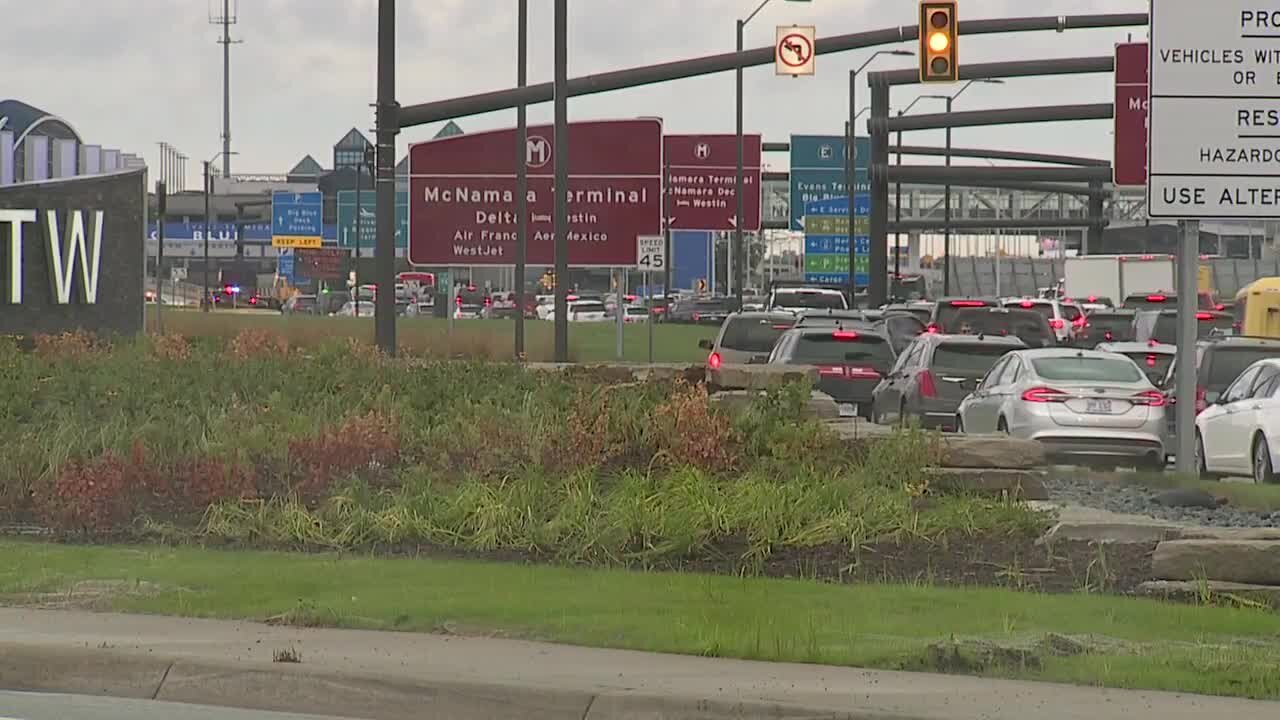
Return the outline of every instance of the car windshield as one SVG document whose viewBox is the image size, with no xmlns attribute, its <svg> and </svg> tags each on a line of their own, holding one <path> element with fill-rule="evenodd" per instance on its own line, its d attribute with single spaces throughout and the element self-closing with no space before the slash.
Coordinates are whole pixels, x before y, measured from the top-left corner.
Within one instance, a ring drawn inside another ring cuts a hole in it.
<svg viewBox="0 0 1280 720">
<path fill-rule="evenodd" d="M 843 295 L 837 292 L 831 291 L 803 290 L 779 290 L 774 293 L 773 305 L 777 307 L 827 309 L 845 309 L 846 305 Z"/>
<path fill-rule="evenodd" d="M 1255 362 L 1263 359 L 1280 357 L 1280 347 L 1244 347 L 1232 348 L 1219 346 L 1207 353 L 1209 365 L 1205 384 L 1207 391 L 1222 392 L 1246 369 Z"/>
<path fill-rule="evenodd" d="M 1234 325 L 1234 320 L 1230 315 L 1217 313 L 1202 313 L 1197 313 L 1197 339 L 1204 339 L 1213 335 L 1215 330 L 1224 331 L 1231 331 Z M 1161 313 L 1156 320 L 1150 339 L 1160 343 L 1169 344 L 1177 344 L 1177 321 L 1178 317 L 1176 313 Z"/>
<path fill-rule="evenodd" d="M 1159 384 L 1166 376 L 1175 356 L 1170 353 L 1158 353 L 1139 351 L 1127 351 L 1122 354 L 1134 361 L 1142 371 L 1153 384 Z"/>
<path fill-rule="evenodd" d="M 1069 382 L 1110 382 L 1125 383 L 1136 382 L 1142 379 L 1143 375 L 1131 360 L 1113 357 L 1083 356 L 1063 356 L 1059 357 L 1039 358 L 1030 361 L 1035 373 L 1045 380 Z"/>
<path fill-rule="evenodd" d="M 1009 345 L 1002 345 L 962 342 L 947 342 L 940 345 L 935 349 L 931 363 L 932 369 L 941 374 L 961 375 L 971 377 L 982 377 L 1000 357 L 1017 348 Z"/>
<path fill-rule="evenodd" d="M 1090 335 L 1107 341 L 1120 342 L 1125 342 L 1133 340 L 1133 315 L 1101 312 L 1089 315 L 1087 319 Z"/>
<path fill-rule="evenodd" d="M 722 348 L 755 353 L 767 353 L 771 351 L 781 334 L 791 327 L 791 323 L 765 318 L 732 318 L 727 323 L 720 344 Z"/>
<path fill-rule="evenodd" d="M 813 333 L 801 335 L 796 343 L 789 362 L 800 364 L 854 364 L 872 367 L 883 372 L 887 371 L 894 363 L 894 357 L 888 342 L 882 336 L 848 331 L 834 331 L 830 333 Z"/>
<path fill-rule="evenodd" d="M 1050 347 L 1056 344 L 1056 340 L 1045 319 L 1036 312 L 1020 310 L 996 311 L 985 309 L 969 309 L 957 314 L 953 323 L 956 327 L 951 331 L 960 334 L 989 335 L 1000 335 L 1017 337 L 1029 347 Z"/>
</svg>

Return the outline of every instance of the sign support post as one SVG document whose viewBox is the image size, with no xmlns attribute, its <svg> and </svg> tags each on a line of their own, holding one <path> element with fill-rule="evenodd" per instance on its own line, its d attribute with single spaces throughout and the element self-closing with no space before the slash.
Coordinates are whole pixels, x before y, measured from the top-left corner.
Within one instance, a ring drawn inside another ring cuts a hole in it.
<svg viewBox="0 0 1280 720">
<path fill-rule="evenodd" d="M 1180 232 L 1177 263 L 1178 281 L 1178 313 L 1175 388 L 1179 402 L 1174 405 L 1177 427 L 1176 468 L 1179 473 L 1193 473 L 1198 471 L 1195 458 L 1196 374 L 1197 301 L 1199 246 L 1199 220 L 1185 220 L 1178 223 Z"/>
<path fill-rule="evenodd" d="M 615 295 L 616 335 L 616 356 L 619 361 L 623 360 L 624 354 L 624 331 L 625 313 L 624 298 L 625 290 L 623 286 L 624 280 L 624 271 L 620 268 L 614 271 L 614 275 L 616 288 Z"/>
<path fill-rule="evenodd" d="M 656 320 L 653 314 L 653 297 L 652 274 L 647 271 L 643 274 L 646 290 L 647 302 L 646 309 L 647 313 L 646 320 L 648 339 L 648 349 L 647 358 L 650 365 L 654 364 L 654 326 Z"/>
</svg>

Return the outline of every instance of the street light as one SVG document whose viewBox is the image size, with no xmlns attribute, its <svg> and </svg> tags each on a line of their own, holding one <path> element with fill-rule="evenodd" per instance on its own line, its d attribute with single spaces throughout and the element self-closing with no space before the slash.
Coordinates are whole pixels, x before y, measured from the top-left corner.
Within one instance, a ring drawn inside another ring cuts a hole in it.
<svg viewBox="0 0 1280 720">
<path fill-rule="evenodd" d="M 735 65 L 736 87 L 736 152 L 737 156 L 735 188 L 736 204 L 734 231 L 734 242 L 731 253 L 733 261 L 732 267 L 727 268 L 727 276 L 735 289 L 738 308 L 742 307 L 743 287 L 742 267 L 743 263 L 743 234 L 742 227 L 744 220 L 744 172 L 743 99 L 743 76 L 742 55 L 744 48 L 744 27 L 772 0 L 764 0 L 744 19 L 736 20 L 736 48 Z"/>
<path fill-rule="evenodd" d="M 204 221 L 203 255 L 203 294 L 201 302 L 202 309 L 207 312 L 210 308 L 211 302 L 209 287 L 209 269 L 210 203 L 211 183 L 210 166 L 221 157 L 239 154 L 238 152 L 222 150 L 208 160 L 203 162 Z"/>
<path fill-rule="evenodd" d="M 847 234 L 848 240 L 848 289 L 850 304 L 854 302 L 856 294 L 854 266 L 855 251 L 854 234 L 854 202 L 856 179 L 856 121 L 861 112 L 856 110 L 856 77 L 879 56 L 912 56 L 912 52 L 904 50 L 880 50 L 872 53 L 858 68 L 849 70 L 849 119 L 846 126 L 845 141 L 845 174 L 849 229 Z"/>
</svg>

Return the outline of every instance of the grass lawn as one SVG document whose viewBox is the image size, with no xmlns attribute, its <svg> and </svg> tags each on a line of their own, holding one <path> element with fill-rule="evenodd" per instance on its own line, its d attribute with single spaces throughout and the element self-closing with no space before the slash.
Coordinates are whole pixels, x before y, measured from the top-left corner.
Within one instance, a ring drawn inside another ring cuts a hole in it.
<svg viewBox="0 0 1280 720">
<path fill-rule="evenodd" d="M 1041 595 L 1004 590 L 877 585 L 843 586 L 800 580 L 777 580 L 527 566 L 482 562 L 207 550 L 187 547 L 93 547 L 0 540 L 0 603 L 38 603 L 40 593 L 59 593 L 63 600 L 83 581 L 115 590 L 92 604 L 97 609 L 203 617 L 261 619 L 283 615 L 294 623 L 426 632 L 487 633 L 596 646 L 755 659 L 916 670 L 958 670 L 992 676 L 1280 699 L 1280 616 L 1259 610 L 1204 607 L 1098 595 Z M 969 649 L 960 661 L 929 646 L 954 641 Z M 1045 650 L 1047 636 L 1057 648 L 1074 646 L 1059 633 L 1081 643 L 1065 654 Z M 969 642 L 998 644 L 998 662 Z"/>
<path fill-rule="evenodd" d="M 1237 478 L 1224 481 L 1204 480 L 1196 476 L 1182 475 L 1171 473 L 1124 473 L 1116 476 L 1120 481 L 1139 484 L 1156 488 L 1193 488 L 1203 490 L 1214 496 L 1227 498 L 1231 506 L 1242 509 L 1261 511 L 1280 511 L 1280 485 L 1258 485 L 1249 480 L 1241 481 Z"/>
<path fill-rule="evenodd" d="M 373 323 L 371 318 L 350 318 L 303 316 L 284 316 L 273 311 L 203 312 L 166 307 L 162 312 L 164 331 L 189 336 L 232 336 L 244 329 L 265 329 L 285 335 L 294 345 L 310 346 L 345 335 L 373 343 Z M 495 359 L 511 357 L 514 351 L 514 320 L 478 320 L 456 321 L 451 332 L 448 320 L 420 317 L 397 319 L 397 338 L 400 346 L 412 352 L 427 352 L 444 345 L 461 352 Z M 715 338 L 717 327 L 657 323 L 653 333 L 653 358 L 655 362 L 703 362 L 707 353 L 698 347 L 698 340 Z M 569 331 L 571 358 L 579 362 L 616 361 L 616 325 L 612 323 L 571 323 Z M 526 320 L 526 347 L 528 359 L 534 361 L 553 360 L 553 322 Z M 624 327 L 624 360 L 632 362 L 648 361 L 649 331 L 645 325 L 637 323 Z M 148 328 L 154 329 L 154 307 L 148 306 Z"/>
</svg>

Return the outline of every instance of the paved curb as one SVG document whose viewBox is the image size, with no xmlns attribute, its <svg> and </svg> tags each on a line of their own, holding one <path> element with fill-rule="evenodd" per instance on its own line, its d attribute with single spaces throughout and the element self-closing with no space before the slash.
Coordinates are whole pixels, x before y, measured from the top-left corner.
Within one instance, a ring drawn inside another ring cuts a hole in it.
<svg viewBox="0 0 1280 720">
<path fill-rule="evenodd" d="M 311 671 L 303 664 L 244 662 L 211 662 L 102 648 L 67 649 L 0 642 L 0 689 L 110 696 L 261 710 L 388 720 L 408 718 L 470 720 L 517 717 L 538 720 L 615 720 L 683 718 L 706 720 L 740 720 L 744 718 L 875 720 L 943 720 L 939 718 L 872 711 L 845 712 L 760 701 L 733 702 L 700 698 L 636 694 L 620 691 L 601 693 L 524 686 L 425 680 L 418 682 L 361 674 Z"/>
</svg>

